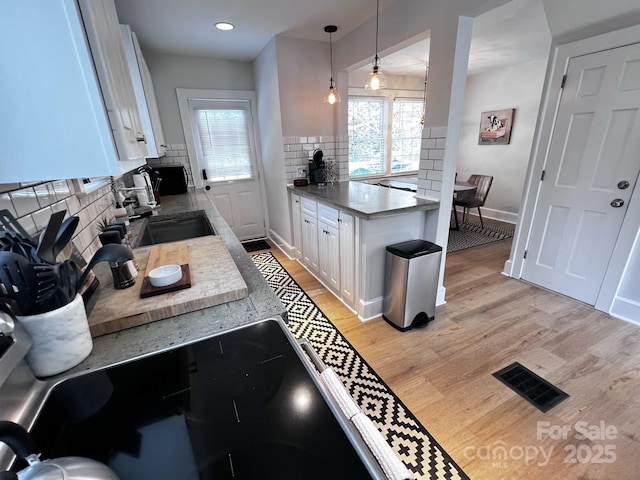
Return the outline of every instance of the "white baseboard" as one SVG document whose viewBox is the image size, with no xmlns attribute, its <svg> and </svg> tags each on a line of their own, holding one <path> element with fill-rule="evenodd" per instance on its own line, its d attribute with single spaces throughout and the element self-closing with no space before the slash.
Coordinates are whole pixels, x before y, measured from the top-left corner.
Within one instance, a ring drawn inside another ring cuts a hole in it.
<svg viewBox="0 0 640 480">
<path fill-rule="evenodd" d="M 436 299 L 436 306 L 438 306 L 446 304 L 445 296 L 446 292 L 446 287 L 442 286 L 439 286 L 438 289 Z"/>
<path fill-rule="evenodd" d="M 481 211 L 483 218 L 491 219 L 507 223 L 516 224 L 518 217 L 518 213 L 515 213 L 492 209 L 491 208 L 481 207 Z M 477 209 L 471 209 L 469 214 L 477 217 Z M 459 218 L 461 221 L 462 212 L 462 207 L 457 207 Z"/>
<path fill-rule="evenodd" d="M 360 300 L 358 304 L 358 309 L 357 313 L 358 317 L 362 322 L 366 322 L 373 319 L 381 316 L 383 312 L 383 297 L 378 297 L 373 300 L 369 301 Z"/>
<path fill-rule="evenodd" d="M 511 277 L 513 273 L 513 263 L 511 259 L 508 259 L 505 263 L 503 269 L 502 274 L 506 276 Z"/>
<path fill-rule="evenodd" d="M 276 232 L 270 229 L 269 232 L 269 239 L 290 259 L 295 258 L 295 248 L 282 239 Z"/>
<path fill-rule="evenodd" d="M 620 297 L 616 297 L 610 310 L 609 314 L 619 319 L 638 325 L 640 324 L 640 302 Z"/>
</svg>

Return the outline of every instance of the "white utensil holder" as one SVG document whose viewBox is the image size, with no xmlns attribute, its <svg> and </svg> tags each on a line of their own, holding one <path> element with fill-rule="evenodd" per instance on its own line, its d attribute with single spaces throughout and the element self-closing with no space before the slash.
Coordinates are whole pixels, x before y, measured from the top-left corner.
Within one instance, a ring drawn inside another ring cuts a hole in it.
<svg viewBox="0 0 640 480">
<path fill-rule="evenodd" d="M 72 302 L 55 310 L 39 314 L 24 316 L 16 316 L 17 319 L 33 339 L 33 344 L 26 356 L 27 363 L 36 377 L 48 377 L 65 371 L 81 363 L 91 352 L 93 344 L 82 296 L 78 294 Z"/>
</svg>

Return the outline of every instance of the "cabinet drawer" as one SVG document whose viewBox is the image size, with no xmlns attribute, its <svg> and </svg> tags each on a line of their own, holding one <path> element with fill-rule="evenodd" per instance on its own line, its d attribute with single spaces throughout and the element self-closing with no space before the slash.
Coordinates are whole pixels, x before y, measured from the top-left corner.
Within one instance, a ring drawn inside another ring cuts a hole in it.
<svg viewBox="0 0 640 480">
<path fill-rule="evenodd" d="M 318 204 L 318 220 L 323 222 L 335 228 L 338 228 L 338 217 L 339 213 L 337 209 L 328 206 L 323 204 Z"/>
<path fill-rule="evenodd" d="M 317 216 L 316 209 L 317 205 L 316 201 L 305 197 L 301 197 L 301 205 L 302 213 L 312 216 L 315 218 Z"/>
</svg>

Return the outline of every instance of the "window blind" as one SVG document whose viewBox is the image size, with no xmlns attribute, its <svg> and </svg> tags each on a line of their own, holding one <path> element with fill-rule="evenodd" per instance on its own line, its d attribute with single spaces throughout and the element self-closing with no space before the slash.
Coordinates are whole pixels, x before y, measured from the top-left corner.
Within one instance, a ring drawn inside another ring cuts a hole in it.
<svg viewBox="0 0 640 480">
<path fill-rule="evenodd" d="M 253 178 L 252 157 L 252 150 L 250 138 L 250 115 L 247 107 L 235 105 L 236 102 L 213 102 L 205 107 L 196 107 L 194 110 L 207 178 L 213 181 L 219 181 L 245 179 Z"/>
</svg>

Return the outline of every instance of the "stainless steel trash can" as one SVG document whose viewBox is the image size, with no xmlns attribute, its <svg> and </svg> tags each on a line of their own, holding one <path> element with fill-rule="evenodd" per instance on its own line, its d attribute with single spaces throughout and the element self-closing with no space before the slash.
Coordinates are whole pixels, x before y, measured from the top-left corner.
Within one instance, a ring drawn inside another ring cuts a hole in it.
<svg viewBox="0 0 640 480">
<path fill-rule="evenodd" d="M 442 254 L 442 247 L 424 240 L 411 240 L 386 247 L 384 295 L 383 302 L 383 318 L 393 326 L 402 331 L 415 327 L 425 325 L 434 318 L 439 273 Z"/>
</svg>

